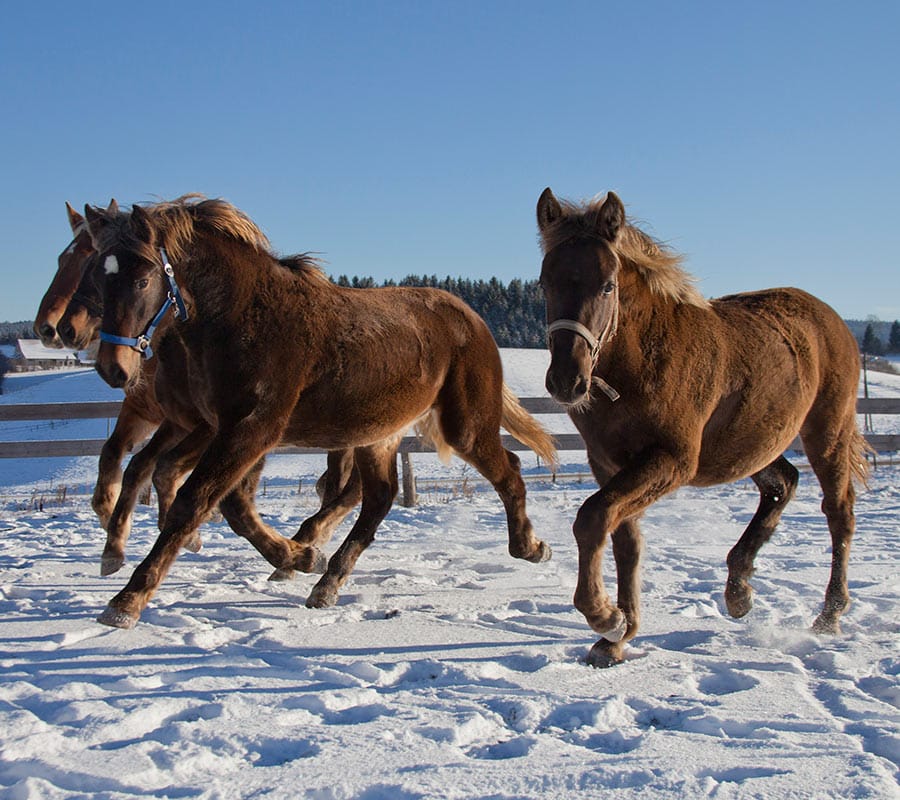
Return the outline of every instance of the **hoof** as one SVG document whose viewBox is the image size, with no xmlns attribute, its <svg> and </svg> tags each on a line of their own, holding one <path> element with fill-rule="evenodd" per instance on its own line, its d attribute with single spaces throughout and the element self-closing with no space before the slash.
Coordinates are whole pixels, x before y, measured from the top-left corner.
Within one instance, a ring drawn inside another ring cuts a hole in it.
<svg viewBox="0 0 900 800">
<path fill-rule="evenodd" d="M 295 576 L 295 570 L 290 567 L 281 567 L 283 568 L 278 568 L 269 576 L 268 580 L 274 582 L 281 582 L 293 580 Z"/>
<path fill-rule="evenodd" d="M 522 559 L 532 563 L 541 563 L 549 560 L 552 556 L 552 551 L 550 547 L 547 543 L 540 541 L 535 551 L 529 555 L 523 554 L 510 549 L 510 553 L 513 557 Z"/>
<path fill-rule="evenodd" d="M 614 645 L 605 639 L 602 639 L 593 645 L 586 658 L 586 663 L 595 668 L 608 668 L 623 663 L 622 649 L 622 645 Z"/>
<path fill-rule="evenodd" d="M 626 634 L 628 626 L 627 620 L 625 615 L 620 609 L 615 608 L 610 614 L 601 621 L 594 621 L 588 618 L 588 622 L 593 630 L 600 635 L 607 641 L 613 643 L 621 641 Z"/>
<path fill-rule="evenodd" d="M 96 620 L 102 624 L 122 629 L 131 629 L 138 623 L 138 616 L 134 616 L 108 605 L 103 613 Z"/>
<path fill-rule="evenodd" d="M 552 556 L 552 549 L 547 543 L 542 541 L 540 544 L 538 552 L 536 556 L 533 560 L 534 563 L 542 563 L 550 560 Z"/>
<path fill-rule="evenodd" d="M 306 608 L 328 608 L 336 605 L 338 598 L 338 592 L 329 588 L 324 588 L 317 585 L 313 590 L 306 602 Z"/>
<path fill-rule="evenodd" d="M 818 635 L 840 635 L 842 631 L 838 620 L 825 618 L 821 615 L 814 621 L 811 630 Z"/>
<path fill-rule="evenodd" d="M 327 556 L 320 550 L 317 547 L 309 546 L 299 555 L 295 559 L 293 567 L 303 572 L 313 574 L 324 574 L 327 568 L 328 560 Z"/>
<path fill-rule="evenodd" d="M 202 540 L 198 533 L 194 532 L 191 536 L 183 545 L 183 548 L 189 552 L 196 553 L 200 551 L 202 547 Z"/>
<path fill-rule="evenodd" d="M 101 576 L 107 576 L 115 573 L 124 566 L 125 562 L 124 557 L 116 556 L 103 556 L 101 559 L 101 563 L 100 572 Z"/>
<path fill-rule="evenodd" d="M 598 631 L 605 640 L 615 643 L 621 641 L 627 632 L 627 621 L 623 613 L 621 619 L 612 629 L 601 632 Z"/>
<path fill-rule="evenodd" d="M 724 595 L 727 609 L 730 615 L 735 618 L 740 618 L 746 615 L 752 608 L 753 604 L 751 587 L 744 581 L 735 581 L 729 580 L 726 584 Z"/>
</svg>

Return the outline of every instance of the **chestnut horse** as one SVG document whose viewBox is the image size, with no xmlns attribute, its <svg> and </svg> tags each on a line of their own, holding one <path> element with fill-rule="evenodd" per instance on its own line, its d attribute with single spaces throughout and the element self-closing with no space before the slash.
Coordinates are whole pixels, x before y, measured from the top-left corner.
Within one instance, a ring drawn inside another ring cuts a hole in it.
<svg viewBox="0 0 900 800">
<path fill-rule="evenodd" d="M 39 306 L 34 323 L 34 330 L 45 346 L 85 349 L 94 344 L 100 321 L 99 296 L 92 296 L 91 285 L 82 283 L 85 276 L 92 274 L 97 255 L 83 216 L 66 203 L 67 212 L 74 239 L 58 258 L 58 269 Z M 122 462 L 125 456 L 154 432 L 163 420 L 163 414 L 153 391 L 156 360 L 148 360 L 144 366 L 144 379 L 127 392 L 113 431 L 101 449 L 98 468 L 98 476 L 92 499 L 92 506 L 105 530 L 118 498 L 123 477 Z"/>
<path fill-rule="evenodd" d="M 201 430 L 202 419 L 194 407 L 184 382 L 157 370 L 158 361 L 147 348 L 140 380 L 129 388 L 113 435 L 105 444 L 101 455 L 100 474 L 94 496 L 94 507 L 108 533 L 101 560 L 101 575 L 116 573 L 125 563 L 125 549 L 138 496 L 152 476 L 159 500 L 160 525 L 182 479 L 193 466 L 210 434 Z M 90 346 L 98 337 L 102 313 L 103 270 L 92 244 L 81 250 L 82 264 L 68 260 L 64 268 L 82 275 L 75 290 L 70 290 L 71 301 L 57 324 L 65 344 L 81 349 Z M 250 508 L 262 464 L 253 472 L 256 480 L 241 482 L 239 491 L 222 509 L 234 530 L 252 542 L 276 568 L 271 580 L 284 580 L 293 576 L 293 566 L 324 569 L 323 558 L 308 565 L 308 554 L 272 533 Z M 303 523 L 296 537 L 311 536 L 324 540 L 361 499 L 361 486 L 351 450 L 328 453 L 328 466 L 316 485 L 322 503 L 319 511 Z M 158 428 L 156 434 L 130 462 L 123 476 L 120 465 L 126 451 Z M 253 242 L 265 242 L 265 236 L 254 226 L 242 232 Z M 87 231 L 83 218 L 69 207 L 70 221 Z M 195 552 L 202 546 L 198 535 L 183 545 Z M 180 198 L 176 203 L 204 199 L 193 193 Z M 296 259 L 288 257 L 280 262 L 289 269 Z M 119 213 L 114 201 L 107 210 L 108 215 Z M 167 324 L 164 320 L 159 326 L 160 340 Z M 149 210 L 155 213 L 166 206 L 159 204 Z M 169 358 L 169 373 L 178 359 Z"/>
<path fill-rule="evenodd" d="M 550 547 L 535 537 L 525 510 L 525 489 L 516 455 L 502 448 L 500 424 L 548 461 L 556 460 L 552 440 L 503 384 L 499 352 L 483 320 L 458 298 L 436 289 L 392 288 L 357 290 L 335 286 L 314 265 L 298 263 L 289 271 L 261 244 L 253 244 L 240 234 L 250 221 L 226 202 L 211 201 L 172 203 L 159 215 L 135 206 L 126 218 L 87 207 L 85 215 L 105 273 L 103 328 L 96 369 L 110 385 L 126 387 L 140 375 L 140 354 L 129 344 L 140 340 L 171 292 L 190 310 L 189 318 L 173 324 L 164 342 L 177 337 L 177 354 L 159 350 L 160 368 L 168 368 L 170 357 L 189 385 L 191 396 L 211 435 L 189 478 L 179 489 L 167 513 L 160 537 L 123 590 L 113 598 L 99 621 L 119 627 L 133 627 L 185 543 L 217 503 L 252 476 L 255 463 L 281 441 L 333 450 L 352 449 L 362 484 L 362 512 L 307 600 L 308 607 L 333 606 L 344 582 L 390 508 L 397 491 L 396 454 L 403 432 L 418 423 L 443 451 L 456 452 L 490 481 L 506 507 L 510 554 L 536 563 L 550 558 Z M 300 543 L 315 554 L 319 542 L 307 541 Z"/>
<path fill-rule="evenodd" d="M 839 618 L 848 606 L 847 565 L 854 524 L 854 479 L 866 480 L 865 442 L 857 428 L 856 410 L 859 361 L 856 340 L 832 308 L 799 289 L 777 288 L 705 301 L 681 267 L 679 257 L 626 221 L 623 205 L 614 193 L 585 204 L 558 201 L 548 187 L 538 200 L 537 219 L 544 256 L 540 278 L 546 301 L 551 362 L 546 377 L 547 390 L 564 406 L 586 442 L 589 464 L 601 488 L 580 507 L 573 528 L 580 558 L 574 604 L 601 638 L 591 649 L 588 662 L 603 667 L 623 661 L 624 643 L 636 636 L 639 624 L 639 561 L 643 545 L 637 520 L 651 503 L 682 485 L 709 486 L 750 476 L 760 491 L 759 509 L 727 559 L 726 605 L 731 616 L 743 617 L 752 607 L 750 578 L 756 553 L 771 536 L 798 483 L 798 472 L 782 455 L 798 434 L 824 494 L 822 506 L 832 538 L 832 565 L 822 610 L 813 626 L 817 632 L 839 633 Z M 602 554 L 611 533 L 618 580 L 617 605 L 611 603 L 602 579 Z"/>
</svg>

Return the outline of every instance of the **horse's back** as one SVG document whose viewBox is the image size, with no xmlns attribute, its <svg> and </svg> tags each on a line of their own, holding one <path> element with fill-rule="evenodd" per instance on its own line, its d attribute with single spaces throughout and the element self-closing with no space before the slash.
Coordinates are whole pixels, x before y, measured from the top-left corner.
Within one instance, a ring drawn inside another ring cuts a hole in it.
<svg viewBox="0 0 900 800">
<path fill-rule="evenodd" d="M 828 304 L 797 288 L 778 288 L 727 296 L 710 301 L 718 326 L 717 339 L 721 346 L 722 376 L 719 399 L 704 429 L 697 484 L 716 483 L 756 472 L 782 453 L 810 423 L 845 426 L 851 424 L 859 376 L 859 359 L 855 339 L 839 315 Z"/>
<path fill-rule="evenodd" d="M 747 359 L 753 361 L 771 358 L 773 349 L 782 350 L 792 358 L 798 372 L 814 370 L 820 382 L 834 379 L 834 373 L 847 377 L 855 390 L 858 379 L 859 360 L 857 343 L 850 330 L 834 309 L 823 301 L 800 289 L 788 287 L 769 289 L 726 296 L 711 301 L 711 307 L 718 317 L 734 329 L 734 340 L 741 343 Z"/>
</svg>

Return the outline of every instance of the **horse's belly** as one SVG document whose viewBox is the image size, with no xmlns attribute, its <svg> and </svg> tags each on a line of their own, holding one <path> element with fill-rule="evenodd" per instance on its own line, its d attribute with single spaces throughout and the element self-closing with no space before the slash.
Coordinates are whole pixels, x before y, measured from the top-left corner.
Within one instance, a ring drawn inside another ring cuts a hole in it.
<svg viewBox="0 0 900 800">
<path fill-rule="evenodd" d="M 789 448 L 799 429 L 799 422 L 786 423 L 757 426 L 752 433 L 727 429 L 717 436 L 704 437 L 697 470 L 691 484 L 695 486 L 709 486 L 736 481 L 754 474 L 773 462 Z"/>
<path fill-rule="evenodd" d="M 405 433 L 418 419 L 429 411 L 434 401 L 433 393 L 422 393 L 412 396 L 382 395 L 347 403 L 347 398 L 332 397 L 328 403 L 318 399 L 300 400 L 291 417 L 284 439 L 292 444 L 328 449 L 343 449 L 370 445 Z"/>
</svg>

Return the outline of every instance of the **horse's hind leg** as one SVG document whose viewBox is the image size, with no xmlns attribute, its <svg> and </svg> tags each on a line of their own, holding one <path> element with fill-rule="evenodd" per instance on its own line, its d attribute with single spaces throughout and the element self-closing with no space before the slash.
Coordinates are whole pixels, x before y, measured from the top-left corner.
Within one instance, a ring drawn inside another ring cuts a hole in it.
<svg viewBox="0 0 900 800">
<path fill-rule="evenodd" d="M 725 591 L 725 600 L 729 613 L 734 617 L 744 617 L 752 608 L 752 589 L 748 581 L 753 572 L 755 559 L 760 549 L 771 537 L 788 502 L 793 498 L 798 482 L 799 473 L 784 457 L 780 457 L 751 477 L 760 491 L 760 500 L 758 508 L 747 528 L 727 556 L 728 574 Z"/>
<path fill-rule="evenodd" d="M 228 524 L 236 534 L 248 540 L 269 563 L 276 567 L 276 573 L 283 571 L 289 577 L 296 568 L 308 572 L 318 567 L 318 571 L 324 571 L 324 558 L 317 559 L 310 556 L 307 548 L 278 534 L 263 522 L 256 511 L 254 499 L 265 459 L 261 458 L 242 478 L 238 483 L 219 503 L 219 507 Z"/>
<path fill-rule="evenodd" d="M 509 550 L 511 556 L 535 563 L 550 560 L 552 553 L 550 546 L 536 537 L 526 511 L 526 489 L 520 470 L 520 459 L 514 453 L 503 448 L 499 432 L 499 425 L 473 430 L 470 426 L 470 422 L 459 415 L 442 411 L 440 418 L 440 429 L 447 442 L 459 456 L 478 470 L 491 484 L 502 500 L 507 515 Z"/>
<path fill-rule="evenodd" d="M 310 556 L 304 572 L 324 572 L 326 559 L 320 549 L 330 538 L 336 528 L 360 501 L 362 497 L 362 483 L 355 465 L 354 450 L 329 451 L 326 471 L 317 482 L 317 488 L 321 501 L 320 509 L 302 523 L 293 540 L 305 546 Z M 270 580 L 286 580 L 292 577 L 293 569 L 278 569 L 270 576 Z"/>
<path fill-rule="evenodd" d="M 339 589 L 346 581 L 359 557 L 374 539 L 376 530 L 389 511 L 398 490 L 396 455 L 399 439 L 393 439 L 382 444 L 357 449 L 354 454 L 362 486 L 362 507 L 358 518 L 345 540 L 328 562 L 327 570 L 313 589 L 305 605 L 311 608 L 322 608 L 334 605 L 337 601 Z"/>
<path fill-rule="evenodd" d="M 806 431 L 801 431 L 805 452 L 823 490 L 822 510 L 826 516 L 832 542 L 832 560 L 830 578 L 826 589 L 823 609 L 812 626 L 816 633 L 840 634 L 840 618 L 850 604 L 847 576 L 850 546 L 855 529 L 854 503 L 855 499 L 854 476 L 862 478 L 865 472 L 864 461 L 865 444 L 856 426 L 855 416 L 848 416 L 836 437 L 833 433 L 827 446 L 825 437 L 813 435 Z"/>
</svg>

